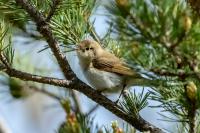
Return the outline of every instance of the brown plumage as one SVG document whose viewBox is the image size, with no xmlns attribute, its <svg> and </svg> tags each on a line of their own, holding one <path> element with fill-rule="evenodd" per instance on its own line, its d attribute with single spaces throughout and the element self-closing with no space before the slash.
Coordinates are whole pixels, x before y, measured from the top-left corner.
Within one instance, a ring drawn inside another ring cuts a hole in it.
<svg viewBox="0 0 200 133">
<path fill-rule="evenodd" d="M 122 60 L 111 53 L 102 48 L 100 44 L 95 41 L 91 40 L 84 40 L 78 45 L 77 52 L 78 57 L 80 66 L 83 71 L 84 76 L 92 87 L 99 90 L 105 89 L 114 90 L 124 89 L 127 84 L 127 88 L 131 85 L 149 85 L 147 86 L 152 85 L 152 82 L 148 79 L 143 78 L 142 76 L 132 69 Z"/>
<path fill-rule="evenodd" d="M 94 68 L 98 68 L 97 69 L 105 71 L 110 72 L 116 73 L 122 75 L 133 76 L 137 73 L 132 72 L 134 71 L 132 70 L 128 67 L 127 66 L 125 63 L 115 59 L 114 61 L 111 57 L 112 60 L 109 59 L 105 57 L 101 57 L 97 58 L 99 57 L 95 58 L 92 61 L 92 66 L 93 64 Z"/>
<path fill-rule="evenodd" d="M 90 40 L 84 40 L 79 44 L 79 48 L 86 51 L 86 47 L 87 48 L 92 51 L 93 54 L 89 55 L 91 59 L 90 66 L 94 67 L 95 68 L 100 70 L 114 73 L 122 75 L 132 76 L 136 77 L 141 76 L 128 67 L 128 65 L 119 58 L 114 55 L 115 54 L 110 53 L 102 48 L 97 42 Z"/>
</svg>

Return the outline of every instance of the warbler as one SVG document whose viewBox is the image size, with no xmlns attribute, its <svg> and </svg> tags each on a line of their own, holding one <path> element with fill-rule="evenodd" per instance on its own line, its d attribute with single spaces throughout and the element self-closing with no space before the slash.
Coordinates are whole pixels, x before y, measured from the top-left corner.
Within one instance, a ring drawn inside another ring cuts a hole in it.
<svg viewBox="0 0 200 133">
<path fill-rule="evenodd" d="M 84 76 L 92 87 L 97 90 L 105 90 L 105 92 L 121 90 L 125 90 L 124 89 L 134 85 L 141 86 L 150 86 L 155 85 L 155 81 L 152 82 L 152 80 L 143 77 L 138 73 L 131 68 L 121 59 L 117 57 L 113 54 L 101 47 L 101 45 L 97 42 L 96 41 L 87 39 L 80 42 L 76 49 L 79 61 L 80 66 L 83 71 Z"/>
</svg>

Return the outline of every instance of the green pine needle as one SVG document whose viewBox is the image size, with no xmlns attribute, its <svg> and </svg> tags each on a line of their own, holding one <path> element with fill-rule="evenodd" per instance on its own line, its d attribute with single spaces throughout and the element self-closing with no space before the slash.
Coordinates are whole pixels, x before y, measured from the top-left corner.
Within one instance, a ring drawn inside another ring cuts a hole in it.
<svg viewBox="0 0 200 133">
<path fill-rule="evenodd" d="M 140 111 L 148 105 L 148 104 L 147 100 L 150 95 L 150 93 L 149 92 L 145 93 L 144 90 L 144 88 L 141 93 L 137 94 L 134 89 L 134 93 L 130 92 L 126 94 L 124 94 L 123 100 L 124 101 L 120 102 L 120 104 L 125 112 L 135 118 L 137 118 L 139 113 L 139 111 Z"/>
</svg>

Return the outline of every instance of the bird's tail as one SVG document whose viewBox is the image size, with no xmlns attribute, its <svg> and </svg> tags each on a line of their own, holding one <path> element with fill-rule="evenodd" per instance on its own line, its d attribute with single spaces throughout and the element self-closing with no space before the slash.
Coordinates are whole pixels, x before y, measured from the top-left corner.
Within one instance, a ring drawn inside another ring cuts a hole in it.
<svg viewBox="0 0 200 133">
<path fill-rule="evenodd" d="M 151 87 L 166 86 L 167 85 L 166 81 L 165 81 L 161 79 L 149 79 L 145 78 L 141 77 L 143 78 L 134 78 L 128 79 L 126 84 L 130 87 L 131 86 L 138 86 Z"/>
</svg>

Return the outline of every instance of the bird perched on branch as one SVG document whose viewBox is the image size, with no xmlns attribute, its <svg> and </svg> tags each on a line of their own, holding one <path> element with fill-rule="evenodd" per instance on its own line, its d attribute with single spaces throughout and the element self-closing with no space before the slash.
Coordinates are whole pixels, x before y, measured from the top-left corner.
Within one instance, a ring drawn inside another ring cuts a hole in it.
<svg viewBox="0 0 200 133">
<path fill-rule="evenodd" d="M 93 40 L 84 40 L 80 42 L 80 43 L 77 47 L 77 54 L 79 59 L 79 63 L 83 71 L 83 73 L 85 77 L 93 88 L 99 90 L 105 90 L 105 92 L 120 90 L 125 90 L 123 89 L 134 85 L 147 86 L 151 86 L 155 84 L 155 82 L 152 82 L 152 80 L 144 78 L 139 74 L 128 66 L 124 61 L 117 57 L 113 54 L 103 49 L 99 43 Z"/>
</svg>

